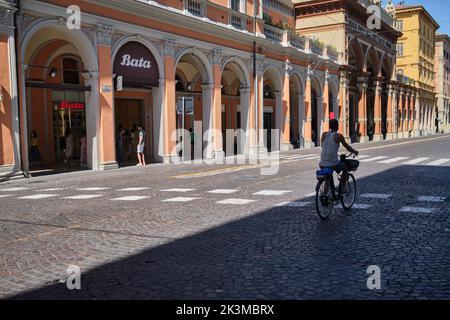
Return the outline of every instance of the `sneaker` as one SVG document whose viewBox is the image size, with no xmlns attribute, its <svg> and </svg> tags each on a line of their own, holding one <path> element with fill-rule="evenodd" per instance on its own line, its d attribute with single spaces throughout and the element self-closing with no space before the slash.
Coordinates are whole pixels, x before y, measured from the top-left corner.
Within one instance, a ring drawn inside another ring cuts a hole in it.
<svg viewBox="0 0 450 320">
<path fill-rule="evenodd" d="M 141 164 L 138 164 L 136 165 L 137 167 L 142 166 Z"/>
</svg>

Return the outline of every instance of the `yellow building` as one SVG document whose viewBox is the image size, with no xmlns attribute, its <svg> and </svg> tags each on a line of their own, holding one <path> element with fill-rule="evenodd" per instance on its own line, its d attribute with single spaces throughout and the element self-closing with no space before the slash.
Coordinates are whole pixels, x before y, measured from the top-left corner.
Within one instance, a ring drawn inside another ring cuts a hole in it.
<svg viewBox="0 0 450 320">
<path fill-rule="evenodd" d="M 406 6 L 396 6 L 398 30 L 402 32 L 403 36 L 398 40 L 397 51 L 397 71 L 400 81 L 408 81 L 418 89 L 418 106 L 416 106 L 416 111 L 419 121 L 415 126 L 414 130 L 415 134 L 428 134 L 432 133 L 436 116 L 434 108 L 435 102 L 435 74 L 434 65 L 435 43 L 435 34 L 439 26 L 438 24 L 423 6 Z"/>
</svg>

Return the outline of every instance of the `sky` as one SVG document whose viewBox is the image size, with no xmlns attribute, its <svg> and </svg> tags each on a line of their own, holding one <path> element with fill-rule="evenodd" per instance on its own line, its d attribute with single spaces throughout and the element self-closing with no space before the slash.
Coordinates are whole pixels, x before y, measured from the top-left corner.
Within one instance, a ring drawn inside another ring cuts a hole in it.
<svg viewBox="0 0 450 320">
<path fill-rule="evenodd" d="M 421 5 L 425 7 L 425 8 L 437 22 L 441 26 L 437 33 L 445 33 L 450 35 L 450 0 L 405 0 L 405 5 Z M 394 3 L 397 4 L 401 1 L 395 0 Z M 388 1 L 384 0 L 383 2 L 385 3 Z"/>
</svg>

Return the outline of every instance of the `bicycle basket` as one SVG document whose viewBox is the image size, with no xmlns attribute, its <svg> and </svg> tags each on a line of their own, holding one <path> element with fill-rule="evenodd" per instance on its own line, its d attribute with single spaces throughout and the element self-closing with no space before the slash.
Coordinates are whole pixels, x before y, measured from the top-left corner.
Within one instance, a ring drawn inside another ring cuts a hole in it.
<svg viewBox="0 0 450 320">
<path fill-rule="evenodd" d="M 350 172 L 358 171 L 356 170 L 359 168 L 360 162 L 356 160 L 346 160 L 346 162 L 345 162 Z"/>
</svg>

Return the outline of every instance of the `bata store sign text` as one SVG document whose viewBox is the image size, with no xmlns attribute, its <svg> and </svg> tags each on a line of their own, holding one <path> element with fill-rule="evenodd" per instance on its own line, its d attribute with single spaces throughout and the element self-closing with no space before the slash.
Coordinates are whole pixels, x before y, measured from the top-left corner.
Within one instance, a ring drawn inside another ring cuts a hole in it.
<svg viewBox="0 0 450 320">
<path fill-rule="evenodd" d="M 83 103 L 75 102 L 63 101 L 59 103 L 59 109 L 67 109 L 84 110 L 85 108 L 85 104 Z"/>
</svg>

